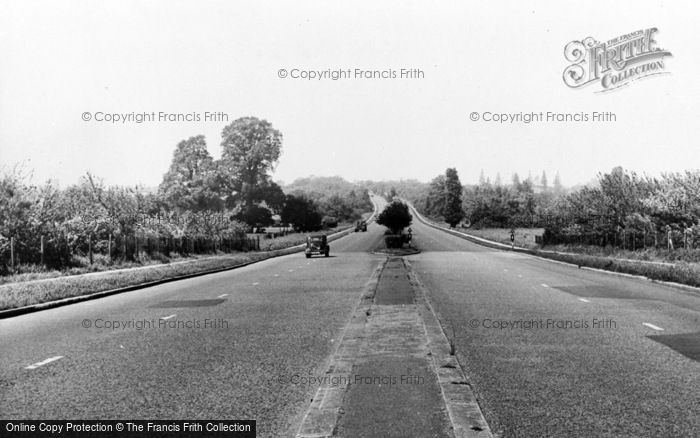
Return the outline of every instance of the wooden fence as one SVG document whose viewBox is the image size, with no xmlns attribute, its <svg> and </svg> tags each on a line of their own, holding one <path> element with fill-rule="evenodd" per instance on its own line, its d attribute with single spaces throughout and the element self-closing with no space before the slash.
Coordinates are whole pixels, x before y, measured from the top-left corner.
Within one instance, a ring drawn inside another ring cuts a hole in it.
<svg viewBox="0 0 700 438">
<path fill-rule="evenodd" d="M 0 253 L 0 271 L 11 272 L 20 264 L 39 264 L 53 269 L 70 265 L 75 257 L 86 257 L 89 264 L 93 264 L 97 256 L 106 257 L 108 261 L 119 260 L 139 261 L 145 257 L 169 257 L 174 254 L 182 256 L 198 254 L 228 253 L 260 250 L 260 235 L 253 238 L 245 236 L 183 237 L 158 237 L 138 235 L 116 236 L 110 234 L 99 238 L 92 234 L 69 242 L 65 236 L 42 236 L 32 241 L 23 241 L 10 236 L 8 244 Z"/>
</svg>

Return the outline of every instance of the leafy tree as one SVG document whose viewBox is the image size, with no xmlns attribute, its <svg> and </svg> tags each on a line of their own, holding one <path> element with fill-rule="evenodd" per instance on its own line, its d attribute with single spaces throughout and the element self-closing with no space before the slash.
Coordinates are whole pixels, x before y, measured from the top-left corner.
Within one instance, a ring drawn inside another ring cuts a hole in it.
<svg viewBox="0 0 700 438">
<path fill-rule="evenodd" d="M 221 163 L 222 169 L 226 176 L 230 193 L 229 206 L 233 203 L 250 205 L 265 201 L 265 191 L 261 192 L 258 188 L 270 185 L 269 171 L 273 170 L 281 154 L 282 134 L 267 121 L 252 117 L 244 117 L 235 120 L 224 128 L 222 134 L 222 154 Z"/>
<path fill-rule="evenodd" d="M 443 216 L 447 202 L 446 191 L 446 180 L 445 175 L 439 175 L 430 182 L 428 194 L 425 203 L 425 210 L 428 215 L 434 217 Z"/>
<path fill-rule="evenodd" d="M 445 205 L 443 211 L 443 215 L 447 223 L 452 227 L 453 227 L 463 219 L 464 215 L 462 208 L 462 187 L 456 168 L 447 168 L 445 175 Z M 500 188 L 500 184 L 496 187 Z"/>
<path fill-rule="evenodd" d="M 512 183 L 514 190 L 519 191 L 521 186 L 521 182 L 518 173 L 514 173 L 512 177 Z"/>
<path fill-rule="evenodd" d="M 221 181 L 217 172 L 217 168 L 207 149 L 204 136 L 198 135 L 182 141 L 176 146 L 171 164 L 159 188 L 160 193 L 167 206 L 181 210 L 220 210 L 223 206 L 220 190 Z"/>
<path fill-rule="evenodd" d="M 377 218 L 377 223 L 386 227 L 394 234 L 400 234 L 402 230 L 410 225 L 412 221 L 412 216 L 406 203 L 396 200 L 387 205 Z"/>
<path fill-rule="evenodd" d="M 295 230 L 302 231 L 314 231 L 319 230 L 322 226 L 322 216 L 317 207 L 314 201 L 303 196 L 287 195 L 284 206 L 280 214 L 282 222 L 291 224 Z"/>
<path fill-rule="evenodd" d="M 252 226 L 259 227 L 269 226 L 269 225 L 273 224 L 272 213 L 269 209 L 258 205 L 249 205 L 244 207 L 238 215 L 236 215 L 236 219 L 240 220 Z"/>
</svg>

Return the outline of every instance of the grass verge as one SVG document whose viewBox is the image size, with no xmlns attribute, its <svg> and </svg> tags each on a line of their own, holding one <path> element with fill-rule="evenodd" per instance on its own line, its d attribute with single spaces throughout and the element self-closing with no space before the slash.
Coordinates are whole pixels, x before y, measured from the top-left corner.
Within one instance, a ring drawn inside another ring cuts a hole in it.
<svg viewBox="0 0 700 438">
<path fill-rule="evenodd" d="M 128 269 L 113 270 L 82 275 L 61 276 L 53 278 L 42 278 L 0 285 L 0 310 L 11 309 L 117 289 L 193 274 L 222 269 L 230 268 L 280 255 L 290 254 L 298 250 L 290 248 L 305 242 L 305 234 L 300 234 L 281 237 L 276 245 L 269 250 L 243 253 L 238 253 L 187 260 L 179 263 L 157 264 Z M 337 239 L 346 233 L 334 230 Z"/>
</svg>

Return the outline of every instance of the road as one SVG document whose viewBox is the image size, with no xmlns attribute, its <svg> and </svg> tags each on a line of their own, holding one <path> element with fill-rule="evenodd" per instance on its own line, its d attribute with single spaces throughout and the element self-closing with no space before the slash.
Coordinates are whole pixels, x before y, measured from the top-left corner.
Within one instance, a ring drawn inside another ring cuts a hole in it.
<svg viewBox="0 0 700 438">
<path fill-rule="evenodd" d="M 331 257 L 306 259 L 301 253 L 277 258 L 236 270 L 195 278 L 0 321 L 0 418 L 49 419 L 258 419 L 258 436 L 291 436 L 296 432 L 317 386 L 303 380 L 322 374 L 370 276 L 385 257 L 371 253 L 381 240 L 384 228 L 372 222 L 366 233 L 356 233 L 331 243 Z M 679 348 L 684 345 L 690 357 L 700 338 L 700 295 L 641 280 L 584 270 L 523 255 L 485 248 L 414 222 L 414 242 L 423 252 L 406 258 L 429 292 L 429 299 L 448 336 L 454 333 L 457 356 L 493 430 L 502 436 L 693 436 L 700 428 L 700 363 L 660 342 Z M 130 326 L 113 329 L 104 327 L 109 320 Z"/>
<path fill-rule="evenodd" d="M 381 240 L 382 228 L 372 223 L 366 233 L 356 233 L 331 243 L 331 256 L 306 259 L 302 253 L 268 260 L 243 268 L 21 316 L 0 321 L 0 419 L 258 419 L 258 436 L 289 436 L 296 430 L 317 386 L 300 380 L 319 375 L 360 297 L 360 292 L 383 257 L 366 252 Z M 134 325 L 123 329 L 100 328 L 112 321 Z M 62 358 L 31 369 L 26 367 L 58 356 Z M 191 326 L 177 328 L 178 323 Z"/>
<path fill-rule="evenodd" d="M 508 436 L 626 436 L 630 437 L 697 436 L 700 426 L 700 295 L 642 280 L 586 270 L 521 254 L 489 249 L 419 224 L 413 225 L 415 242 L 424 252 L 408 258 L 430 292 L 430 300 L 446 332 L 455 335 L 457 355 L 476 393 L 485 416 L 493 431 Z M 676 347 L 684 344 L 690 355 L 695 348 L 694 360 L 651 338 L 655 334 Z"/>
</svg>

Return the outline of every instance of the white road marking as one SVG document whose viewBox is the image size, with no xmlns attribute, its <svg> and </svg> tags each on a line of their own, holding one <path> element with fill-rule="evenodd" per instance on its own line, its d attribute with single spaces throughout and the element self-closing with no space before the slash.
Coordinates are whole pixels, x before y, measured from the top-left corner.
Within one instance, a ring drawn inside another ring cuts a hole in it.
<svg viewBox="0 0 700 438">
<path fill-rule="evenodd" d="M 159 318 L 162 320 L 167 320 L 175 317 L 176 315 L 177 314 L 174 314 L 164 317 Z"/>
<path fill-rule="evenodd" d="M 546 288 L 550 288 L 549 287 L 547 284 L 543 283 L 541 285 Z"/>
<path fill-rule="evenodd" d="M 45 361 L 38 362 L 28 366 L 24 369 L 32 370 L 47 364 L 58 360 L 64 357 L 65 356 L 56 356 L 43 360 Z"/>
<path fill-rule="evenodd" d="M 578 300 L 583 302 L 586 303 L 590 303 L 590 301 L 584 298 L 578 298 Z"/>
<path fill-rule="evenodd" d="M 522 278 L 522 275 L 518 274 L 518 278 Z"/>
<path fill-rule="evenodd" d="M 260 284 L 259 282 L 255 282 L 254 281 L 253 286 L 256 286 Z"/>
<path fill-rule="evenodd" d="M 642 324 L 654 330 L 659 331 L 664 331 L 664 329 L 655 325 L 648 323 L 644 323 Z"/>
<path fill-rule="evenodd" d="M 290 272 L 290 273 L 295 271 L 293 269 L 289 269 L 288 272 Z"/>
<path fill-rule="evenodd" d="M 223 298 L 228 296 L 228 294 L 222 294 L 217 297 L 218 298 Z"/>
<path fill-rule="evenodd" d="M 508 272 L 508 269 L 504 269 L 504 272 Z"/>
<path fill-rule="evenodd" d="M 279 274 L 274 274 L 274 277 L 279 277 Z"/>
</svg>

